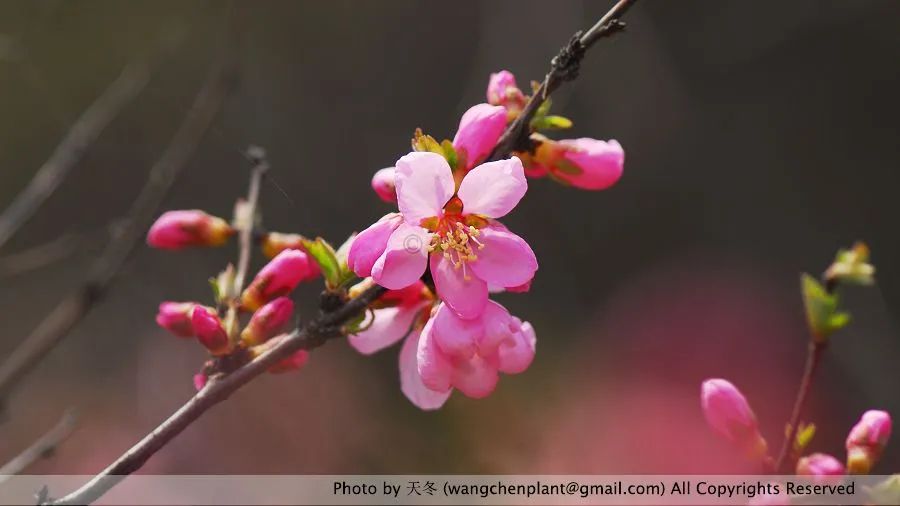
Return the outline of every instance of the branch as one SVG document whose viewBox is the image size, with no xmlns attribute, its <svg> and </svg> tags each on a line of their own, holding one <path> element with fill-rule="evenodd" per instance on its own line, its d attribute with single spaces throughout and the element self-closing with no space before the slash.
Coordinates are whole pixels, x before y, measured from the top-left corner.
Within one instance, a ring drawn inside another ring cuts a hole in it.
<svg viewBox="0 0 900 506">
<path fill-rule="evenodd" d="M 530 124 L 540 106 L 562 83 L 577 78 L 580 64 L 587 50 L 600 39 L 613 35 L 624 29 L 625 23 L 619 20 L 637 0 L 619 0 L 597 23 L 586 32 L 576 32 L 568 43 L 551 61 L 551 68 L 538 88 L 533 94 L 518 117 L 510 124 L 486 160 L 492 161 L 504 158 L 513 151 L 531 151 L 530 137 L 531 131 Z"/>
<path fill-rule="evenodd" d="M 149 171 L 147 181 L 131 207 L 125 223 L 117 234 L 111 238 L 105 249 L 92 265 L 86 278 L 80 288 L 61 301 L 41 323 L 19 345 L 0 366 L 0 401 L 4 400 L 19 380 L 36 366 L 95 306 L 105 294 L 110 284 L 140 241 L 156 214 L 159 206 L 180 172 L 188 162 L 215 118 L 232 84 L 232 73 L 223 62 L 215 64 L 186 117 L 162 155 Z"/>
<path fill-rule="evenodd" d="M 19 474 L 40 459 L 49 457 L 63 441 L 67 439 L 75 429 L 77 422 L 77 416 L 73 410 L 68 410 L 55 426 L 37 440 L 33 444 L 0 468 L 0 484 L 6 481 L 13 475 Z"/>
<path fill-rule="evenodd" d="M 247 149 L 246 155 L 253 164 L 245 210 L 246 216 L 244 216 L 245 222 L 241 228 L 239 238 L 239 258 L 235 277 L 233 293 L 238 297 L 243 288 L 246 277 L 253 248 L 253 233 L 259 206 L 259 197 L 261 181 L 269 168 L 264 149 L 254 146 Z"/>
<path fill-rule="evenodd" d="M 56 262 L 71 255 L 83 241 L 82 237 L 72 232 L 67 232 L 50 241 L 0 258 L 0 278 L 18 275 Z"/>
</svg>

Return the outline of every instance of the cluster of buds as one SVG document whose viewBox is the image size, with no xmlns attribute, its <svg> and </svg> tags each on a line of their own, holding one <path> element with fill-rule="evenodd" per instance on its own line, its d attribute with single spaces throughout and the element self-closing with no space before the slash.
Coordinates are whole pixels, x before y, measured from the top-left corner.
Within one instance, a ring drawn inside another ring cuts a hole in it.
<svg viewBox="0 0 900 506">
<path fill-rule="evenodd" d="M 252 359 L 274 346 L 291 325 L 294 312 L 294 303 L 288 296 L 299 283 L 317 277 L 320 272 L 318 266 L 305 249 L 301 235 L 272 232 L 264 235 L 260 243 L 263 253 L 271 259 L 256 275 L 246 288 L 239 293 L 236 286 L 234 269 L 230 266 L 212 281 L 215 291 L 215 305 L 205 305 L 198 302 L 179 302 L 167 301 L 160 304 L 156 320 L 159 326 L 181 338 L 195 338 L 214 357 L 194 379 L 195 386 L 199 389 L 205 385 L 209 375 L 216 372 L 220 361 L 229 358 L 232 365 Z M 249 218 L 241 215 L 246 209 L 240 204 L 235 207 L 235 226 L 199 210 L 172 211 L 164 213 L 152 226 L 147 237 L 147 243 L 154 248 L 174 250 L 190 247 L 223 245 L 238 227 L 245 226 Z M 307 351 L 300 350 L 271 367 L 270 372 L 282 372 L 299 368 L 307 361 Z"/>
</svg>

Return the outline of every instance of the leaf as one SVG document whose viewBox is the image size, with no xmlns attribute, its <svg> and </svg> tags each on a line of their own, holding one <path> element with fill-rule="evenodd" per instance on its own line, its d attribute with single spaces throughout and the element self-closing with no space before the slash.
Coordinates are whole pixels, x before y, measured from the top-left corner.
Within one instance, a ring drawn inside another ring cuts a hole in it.
<svg viewBox="0 0 900 506">
<path fill-rule="evenodd" d="M 415 151 L 422 152 L 433 152 L 445 156 L 444 150 L 439 142 L 438 143 L 434 137 L 424 134 L 421 128 L 417 128 L 412 139 L 412 147 Z"/>
<path fill-rule="evenodd" d="M 446 139 L 441 143 L 443 155 L 447 160 L 452 170 L 458 169 L 459 157 L 451 141 Z"/>
<path fill-rule="evenodd" d="M 816 432 L 816 428 L 815 424 L 800 424 L 794 443 L 794 447 L 796 451 L 801 452 L 807 447 L 812 440 Z"/>
<path fill-rule="evenodd" d="M 571 120 L 562 116 L 552 115 L 548 115 L 546 116 L 536 116 L 531 123 L 532 128 L 538 130 L 559 130 L 571 128 L 573 124 Z"/>
<path fill-rule="evenodd" d="M 318 237 L 314 240 L 306 240 L 302 242 L 304 247 L 317 263 L 329 288 L 333 288 L 339 285 L 339 281 L 341 273 L 340 265 L 335 251 L 331 245 L 321 237 Z"/>
<path fill-rule="evenodd" d="M 836 294 L 829 293 L 816 279 L 809 275 L 804 273 L 801 278 L 801 287 L 806 313 L 808 325 L 816 342 L 825 342 L 829 335 L 847 325 L 850 320 L 850 314 L 838 311 L 838 298 Z"/>
<path fill-rule="evenodd" d="M 874 279 L 875 267 L 869 261 L 870 252 L 868 246 L 862 242 L 856 242 L 851 249 L 842 249 L 838 251 L 834 261 L 826 271 L 825 275 L 826 279 L 833 281 L 867 286 L 875 283 Z"/>
</svg>

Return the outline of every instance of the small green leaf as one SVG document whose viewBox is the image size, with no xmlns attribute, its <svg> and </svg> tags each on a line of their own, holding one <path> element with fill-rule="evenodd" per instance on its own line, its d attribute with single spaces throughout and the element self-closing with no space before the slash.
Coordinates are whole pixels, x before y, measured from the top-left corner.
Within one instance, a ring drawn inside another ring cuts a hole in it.
<svg viewBox="0 0 900 506">
<path fill-rule="evenodd" d="M 838 298 L 836 294 L 829 293 L 816 279 L 809 275 L 804 273 L 801 279 L 801 285 L 808 325 L 816 342 L 825 342 L 830 334 L 844 327 L 849 323 L 850 317 L 848 313 L 838 311 Z"/>
<path fill-rule="evenodd" d="M 444 150 L 439 142 L 438 143 L 434 137 L 424 134 L 421 128 L 417 128 L 412 139 L 412 147 L 415 151 L 422 152 L 433 152 L 444 156 Z"/>
<path fill-rule="evenodd" d="M 331 245 L 321 237 L 318 237 L 314 240 L 304 240 L 302 243 L 304 247 L 317 263 L 329 288 L 334 288 L 340 285 L 341 271 L 340 265 L 335 251 Z"/>
<path fill-rule="evenodd" d="M 443 152 L 443 156 L 447 159 L 449 166 L 450 164 L 451 169 L 456 170 L 458 167 L 459 158 L 455 149 L 451 141 L 445 139 L 441 144 Z"/>
<path fill-rule="evenodd" d="M 815 424 L 803 424 L 801 423 L 795 439 L 794 447 L 798 452 L 802 452 L 811 442 L 816 432 L 816 428 Z"/>
<path fill-rule="evenodd" d="M 219 287 L 218 280 L 214 277 L 209 277 L 208 281 L 213 293 L 213 300 L 218 304 L 222 299 L 221 295 L 221 291 Z"/>
<path fill-rule="evenodd" d="M 536 130 L 559 130 L 571 128 L 573 124 L 571 120 L 562 116 L 552 115 L 548 115 L 546 116 L 536 116 L 531 123 L 532 128 Z"/>
<path fill-rule="evenodd" d="M 839 250 L 834 261 L 826 271 L 825 275 L 827 279 L 838 282 L 848 283 L 868 286 L 874 284 L 875 267 L 869 261 L 869 249 L 865 243 L 857 242 L 852 248 Z"/>
</svg>

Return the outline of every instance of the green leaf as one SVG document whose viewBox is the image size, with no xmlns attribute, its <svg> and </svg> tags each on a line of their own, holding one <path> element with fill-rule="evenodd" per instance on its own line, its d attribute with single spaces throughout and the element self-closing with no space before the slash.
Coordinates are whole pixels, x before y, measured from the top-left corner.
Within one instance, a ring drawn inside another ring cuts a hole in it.
<svg viewBox="0 0 900 506">
<path fill-rule="evenodd" d="M 455 170 L 458 168 L 459 158 L 457 153 L 451 141 L 446 139 L 440 143 L 443 151 L 443 156 L 447 159 L 449 166 L 450 164 L 451 169 Z"/>
<path fill-rule="evenodd" d="M 531 123 L 532 128 L 536 130 L 559 130 L 571 128 L 573 124 L 571 120 L 562 116 L 552 115 L 548 115 L 546 116 L 535 116 Z"/>
<path fill-rule="evenodd" d="M 217 305 L 222 299 L 221 294 L 221 290 L 220 290 L 217 278 L 213 277 L 209 277 L 208 281 L 213 293 L 213 298 Z"/>
<path fill-rule="evenodd" d="M 801 278 L 801 285 L 808 325 L 816 342 L 825 342 L 830 334 L 844 327 L 849 323 L 850 317 L 848 313 L 838 311 L 838 298 L 836 294 L 829 293 L 816 279 L 809 275 L 804 273 Z"/>
<path fill-rule="evenodd" d="M 869 249 L 865 243 L 857 242 L 852 248 L 839 250 L 834 261 L 826 271 L 825 275 L 827 279 L 837 282 L 848 283 L 868 286 L 874 284 L 874 279 L 875 267 L 869 261 Z"/>
<path fill-rule="evenodd" d="M 816 432 L 816 428 L 815 424 L 800 424 L 795 438 L 794 449 L 801 453 L 811 442 Z"/>
<path fill-rule="evenodd" d="M 302 241 L 303 246 L 318 264 L 328 287 L 333 288 L 339 286 L 341 274 L 340 264 L 335 251 L 331 245 L 321 237 L 318 237 L 314 240 L 306 240 Z"/>
</svg>

